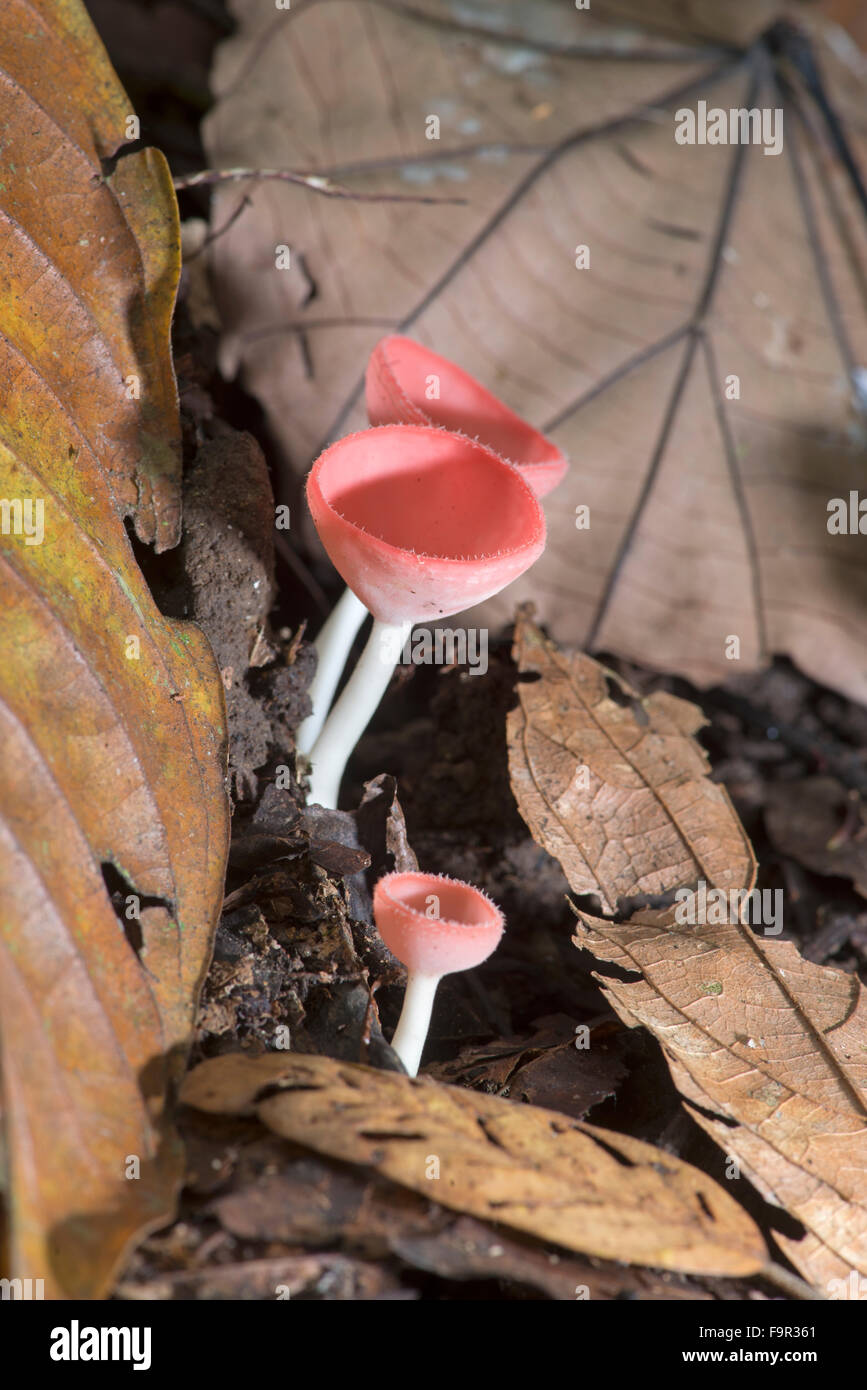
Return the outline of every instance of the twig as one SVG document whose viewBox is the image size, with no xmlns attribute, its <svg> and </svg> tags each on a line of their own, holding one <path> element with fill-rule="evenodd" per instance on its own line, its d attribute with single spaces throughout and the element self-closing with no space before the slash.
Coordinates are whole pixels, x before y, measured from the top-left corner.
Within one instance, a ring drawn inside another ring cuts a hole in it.
<svg viewBox="0 0 867 1390">
<path fill-rule="evenodd" d="M 213 243 L 231 229 L 245 209 L 253 204 L 250 195 L 245 194 L 228 219 L 217 229 L 207 234 L 199 247 L 184 258 L 186 264 L 188 264 L 199 256 Z"/>
<path fill-rule="evenodd" d="M 158 1290 L 164 1283 L 175 1284 L 190 1281 L 201 1282 L 207 1280 L 231 1279 L 241 1276 L 275 1273 L 280 1270 L 302 1271 L 310 1264 L 312 1274 L 316 1267 L 349 1264 L 346 1256 L 331 1251 L 323 1252 L 292 1254 L 220 1264 L 200 1265 L 158 1273 L 155 1278 L 139 1284 L 131 1282 L 119 1285 L 116 1291 L 120 1298 L 130 1301 L 137 1301 L 149 1296 L 149 1291 Z"/>
<path fill-rule="evenodd" d="M 249 179 L 285 181 L 303 187 L 327 197 L 367 202 L 391 202 L 431 204 L 466 205 L 468 200 L 464 198 L 414 194 L 364 193 L 351 190 L 320 175 L 304 174 L 296 171 L 275 169 L 234 168 L 223 170 L 203 170 L 193 174 L 173 178 L 173 185 L 176 191 L 196 187 Z"/>
<path fill-rule="evenodd" d="M 760 1276 L 793 1298 L 809 1301 L 827 1301 L 826 1296 L 795 1274 L 773 1262 L 769 1262 L 759 1272 Z"/>
</svg>

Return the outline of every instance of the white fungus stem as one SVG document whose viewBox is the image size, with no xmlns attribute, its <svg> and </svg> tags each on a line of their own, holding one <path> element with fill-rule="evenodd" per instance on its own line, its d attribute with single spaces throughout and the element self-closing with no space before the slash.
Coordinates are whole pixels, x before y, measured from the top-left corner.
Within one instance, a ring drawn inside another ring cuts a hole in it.
<svg viewBox="0 0 867 1390">
<path fill-rule="evenodd" d="M 309 690 L 313 711 L 299 726 L 296 737 L 296 749 L 306 755 L 315 743 L 327 716 L 337 685 L 356 636 L 369 611 L 351 589 L 347 587 L 323 626 L 314 643 L 317 654 L 317 669 Z"/>
<path fill-rule="evenodd" d="M 349 681 L 331 711 L 309 755 L 312 764 L 309 801 L 327 808 L 336 808 L 341 781 L 346 763 L 360 737 L 373 715 L 387 687 L 412 627 L 411 620 L 394 624 L 375 620 L 367 643 Z"/>
<path fill-rule="evenodd" d="M 434 998 L 441 976 L 426 975 L 410 971 L 407 980 L 407 985 L 400 1019 L 391 1044 L 410 1076 L 417 1076 L 422 1053 L 429 1029 Z"/>
</svg>

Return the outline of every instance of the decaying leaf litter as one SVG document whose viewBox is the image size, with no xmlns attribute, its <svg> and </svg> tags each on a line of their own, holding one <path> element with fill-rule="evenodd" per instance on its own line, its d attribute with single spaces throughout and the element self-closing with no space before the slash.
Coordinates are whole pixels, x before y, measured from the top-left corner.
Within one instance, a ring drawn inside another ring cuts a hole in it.
<svg viewBox="0 0 867 1390">
<path fill-rule="evenodd" d="M 185 552 L 156 562 L 141 556 L 163 606 L 178 616 L 198 618 L 212 639 L 229 707 L 235 814 L 227 899 L 199 1021 L 196 1057 L 275 1050 L 278 1022 L 288 1024 L 295 1051 L 393 1067 L 375 1005 L 390 1035 L 400 990 L 369 926 L 369 881 L 394 863 L 441 869 L 482 883 L 507 907 L 511 939 L 507 956 L 486 966 L 476 983 L 456 985 L 441 1001 L 432 1070 L 490 1093 L 551 1107 L 576 1121 L 582 1118 L 662 1146 L 713 1178 L 759 1219 L 766 1236 L 776 1218 L 742 1183 L 726 1182 L 723 1152 L 707 1142 L 685 1112 L 653 1043 L 621 1026 L 639 1012 L 593 979 L 612 946 L 611 922 L 587 965 L 569 941 L 575 920 L 565 904 L 566 881 L 525 832 L 509 788 L 503 728 L 518 694 L 507 645 L 495 651 L 486 677 L 419 671 L 398 689 L 355 760 L 355 784 L 369 783 L 361 812 L 304 815 L 292 781 L 279 795 L 273 780 L 303 709 L 309 657 L 293 636 L 298 617 L 310 615 L 310 594 L 279 567 L 281 611 L 292 625 L 284 637 L 266 631 L 270 559 L 254 518 L 272 505 L 254 442 L 237 439 L 221 421 L 255 425 L 208 369 L 214 340 L 190 329 L 183 301 L 175 334 L 187 457 L 207 442 L 194 469 Z M 444 1205 L 434 1209 L 348 1152 L 339 1163 L 270 1136 L 256 1118 L 212 1118 L 191 1110 L 180 1118 L 188 1148 L 188 1185 L 179 1222 L 152 1238 L 134 1255 L 121 1287 L 126 1297 L 272 1297 L 275 1282 L 285 1282 L 295 1296 L 366 1297 L 445 1287 L 460 1298 L 462 1279 L 510 1293 L 572 1298 L 578 1284 L 603 1297 L 630 1290 L 642 1297 L 735 1297 L 742 1284 L 613 1267 L 560 1252 L 562 1274 L 550 1261 L 544 1244 Z M 764 882 L 785 884 L 802 906 L 790 930 L 803 947 L 823 936 L 829 953 L 853 970 L 863 963 L 864 926 L 857 897 L 793 853 L 768 854 L 764 819 L 770 789 L 831 766 L 838 788 L 857 781 L 864 765 L 850 751 L 863 741 L 861 711 L 781 665 L 734 690 L 697 697 L 711 715 L 712 750 L 759 852 Z M 266 579 L 259 607 L 239 633 L 239 608 L 231 605 L 239 575 Z M 785 1228 L 796 1267 L 829 1272 L 822 1243 Z M 234 447 L 251 460 L 234 498 L 225 503 L 219 454 Z M 525 1095 L 522 1069 L 501 1062 L 508 1045 L 534 1066 L 535 1095 Z M 402 822 L 384 767 L 397 771 L 409 835 Z M 213 562 L 214 542 L 236 551 L 224 575 Z M 321 1195 L 321 1219 L 301 1216 L 311 1187 Z M 626 669 L 630 682 L 668 688 L 672 682 Z M 591 1048 L 577 1050 L 573 1033 L 584 1022 L 591 1033 Z M 234 538 L 232 512 L 247 496 L 247 518 Z M 758 1165 L 750 1169 L 759 1191 L 774 1199 Z M 652 869 L 666 879 L 671 855 Z M 479 758 L 480 734 L 491 756 Z"/>
<path fill-rule="evenodd" d="M 797 1243 L 778 1237 L 803 1273 L 820 1287 L 864 1268 L 867 1257 L 867 1126 L 865 1122 L 867 1047 L 864 1000 L 858 978 L 806 962 L 791 943 L 768 939 L 783 929 L 763 911 L 767 902 L 747 899 L 755 879 L 755 863 L 724 790 L 705 781 L 706 762 L 691 737 L 702 721 L 699 709 L 664 693 L 621 705 L 608 694 L 605 669 L 583 654 L 565 658 L 525 614 L 518 615 L 515 652 L 520 670 L 543 678 L 520 688 L 520 705 L 508 718 L 512 778 L 519 804 L 535 835 L 560 861 L 575 893 L 596 891 L 605 905 L 604 865 L 615 855 L 615 874 L 630 848 L 629 888 L 652 896 L 699 879 L 712 892 L 743 894 L 736 912 L 678 915 L 678 907 L 637 912 L 620 924 L 578 911 L 581 928 L 574 943 L 642 978 L 638 983 L 604 980 L 603 990 L 625 1023 L 645 1026 L 660 1040 L 674 1078 L 698 1122 L 740 1163 L 763 1193 L 802 1221 L 809 1235 Z M 641 850 L 652 851 L 651 880 L 641 877 Z M 589 771 L 587 782 L 576 789 L 576 763 Z M 756 907 L 763 930 L 754 932 L 749 909 Z M 683 851 L 694 857 L 690 866 L 676 863 Z"/>
</svg>

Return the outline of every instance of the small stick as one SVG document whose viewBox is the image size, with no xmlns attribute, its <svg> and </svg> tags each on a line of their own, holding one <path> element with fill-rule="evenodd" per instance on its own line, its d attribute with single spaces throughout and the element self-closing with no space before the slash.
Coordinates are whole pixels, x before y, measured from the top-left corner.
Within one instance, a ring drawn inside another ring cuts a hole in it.
<svg viewBox="0 0 867 1390">
<path fill-rule="evenodd" d="M 468 200 L 464 198 L 414 194 L 365 193 L 353 191 L 325 177 L 288 170 L 244 168 L 234 168 L 223 170 L 203 170 L 193 174 L 178 176 L 173 179 L 173 185 L 176 191 L 196 187 L 248 179 L 285 181 L 301 186 L 327 197 L 368 202 L 390 202 L 434 204 L 466 205 Z"/>
<path fill-rule="evenodd" d="M 809 1301 L 828 1301 L 826 1296 L 795 1274 L 787 1270 L 782 1266 L 771 1261 L 759 1271 L 759 1276 L 765 1279 L 793 1298 Z"/>
<path fill-rule="evenodd" d="M 247 207 L 252 206 L 252 199 L 249 194 L 245 194 L 228 219 L 217 229 L 208 233 L 198 248 L 190 253 L 184 256 L 184 264 L 188 264 L 199 256 L 213 243 L 231 229 L 240 216 Z"/>
</svg>

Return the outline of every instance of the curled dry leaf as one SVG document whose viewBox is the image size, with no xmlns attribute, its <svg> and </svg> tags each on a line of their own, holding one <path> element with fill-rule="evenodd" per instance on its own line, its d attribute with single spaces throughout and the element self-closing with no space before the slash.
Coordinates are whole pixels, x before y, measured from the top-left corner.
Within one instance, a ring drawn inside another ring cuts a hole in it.
<svg viewBox="0 0 867 1390">
<path fill-rule="evenodd" d="M 451 1209 L 510 1226 L 579 1253 L 690 1273 L 746 1275 L 758 1272 L 768 1261 L 763 1239 L 751 1219 L 725 1191 L 699 1171 L 648 1144 L 566 1118 L 556 1113 L 322 1057 L 269 1054 L 254 1058 L 236 1054 L 213 1058 L 198 1065 L 182 1084 L 181 1100 L 201 1110 L 221 1114 L 256 1113 L 269 1128 L 286 1138 L 346 1162 L 360 1164 Z"/>
<path fill-rule="evenodd" d="M 777 1235 L 778 1243 L 807 1280 L 824 1289 L 831 1279 L 847 1279 L 853 1269 L 867 1276 L 867 1004 L 858 978 L 804 961 L 792 943 L 763 940 L 742 924 L 678 926 L 670 913 L 642 913 L 628 923 L 620 924 L 578 913 L 582 926 L 574 942 L 605 960 L 643 976 L 636 982 L 599 978 L 605 995 L 627 1024 L 647 1026 L 661 1044 L 674 1080 L 695 1118 L 770 1201 L 786 1209 L 807 1228 L 803 1240 Z"/>
<path fill-rule="evenodd" d="M 576 1049 L 574 1020 L 564 1015 L 553 1015 L 536 1021 L 529 1036 L 505 1038 L 486 1044 L 466 1046 L 453 1060 L 426 1066 L 425 1074 L 443 1082 L 497 1094 L 557 1111 L 581 1120 L 593 1106 L 615 1093 L 627 1070 L 616 1049 L 610 1049 L 594 1036 L 588 1049 Z"/>
<path fill-rule="evenodd" d="M 811 89 L 810 50 L 780 18 L 810 27 L 818 80 L 825 80 L 854 158 L 864 166 L 864 80 L 836 30 L 797 6 L 765 0 L 594 0 L 588 11 L 556 0 L 458 5 L 448 0 L 334 0 L 275 13 L 257 0 L 231 0 L 239 30 L 218 51 L 214 77 L 216 104 L 203 129 L 210 160 L 217 167 L 277 165 L 332 176 L 359 194 L 417 191 L 466 197 L 465 207 L 381 204 L 340 201 L 274 182 L 227 185 L 215 195 L 211 227 L 224 228 L 245 196 L 253 203 L 211 247 L 224 329 L 223 359 L 263 404 L 290 474 L 303 472 L 324 443 L 365 424 L 361 375 L 370 348 L 387 332 L 404 333 L 459 363 L 572 456 L 572 471 L 546 504 L 550 539 L 545 554 L 510 594 L 473 613 L 482 626 L 509 621 L 515 598 L 532 598 L 559 641 L 610 651 L 705 684 L 731 675 L 726 646 L 737 636 L 741 670 L 761 668 L 773 652 L 787 652 L 816 679 L 867 699 L 867 578 L 857 534 L 828 534 L 828 501 L 863 487 L 863 367 L 867 359 L 865 214 Z M 707 108 L 782 111 L 782 147 L 768 155 L 760 143 L 678 144 L 674 113 Z M 292 268 L 275 269 L 275 248 L 287 244 Z"/>
<path fill-rule="evenodd" d="M 135 1234 L 167 1218 L 182 1169 L 179 1147 L 164 1117 L 164 1097 L 183 1060 L 221 893 L 228 820 L 223 784 L 224 714 L 217 667 L 199 630 L 161 617 L 133 558 L 121 516 L 134 515 L 138 535 L 162 548 L 178 538 L 179 425 L 168 335 L 178 273 L 178 226 L 169 173 L 162 156 L 150 150 L 128 156 L 104 179 L 101 163 L 122 145 L 131 109 L 79 0 L 8 0 L 0 29 L 0 93 L 6 174 L 0 188 L 0 491 L 14 521 L 0 536 L 0 1039 L 2 1046 L 2 1141 L 8 1185 L 8 1275 L 43 1280 L 47 1297 L 98 1297 Z M 120 895 L 116 916 L 103 874 Z"/>
<path fill-rule="evenodd" d="M 525 608 L 517 616 L 513 655 L 522 675 L 536 678 L 518 683 L 519 704 L 507 717 L 510 776 L 518 807 L 535 839 L 560 862 L 571 887 L 577 894 L 598 893 L 605 911 L 614 911 L 619 898 L 659 894 L 701 879 L 724 890 L 751 888 L 756 871 L 753 851 L 724 788 L 708 780 L 709 762 L 693 736 L 706 720 L 697 706 L 662 691 L 641 700 L 620 678 L 583 653 L 566 654 L 548 640 Z"/>
<path fill-rule="evenodd" d="M 599 977 L 604 993 L 626 1024 L 647 1026 L 662 1046 L 673 1077 L 696 1119 L 767 1197 L 799 1218 L 809 1233 L 803 1240 L 777 1238 L 795 1265 L 818 1286 L 858 1269 L 867 1274 L 867 1012 L 858 978 L 805 962 L 791 943 L 762 939 L 740 921 L 735 899 L 707 911 L 710 924 L 679 925 L 673 909 L 640 912 L 624 923 L 578 913 L 582 925 L 574 944 L 642 978 L 625 981 Z M 513 790 L 534 836 L 559 859 L 576 893 L 598 892 L 608 906 L 616 898 L 697 885 L 736 893 L 752 887 L 755 865 L 749 843 L 723 789 L 707 781 L 707 761 L 691 736 L 702 721 L 696 706 L 665 694 L 621 704 L 608 695 L 605 669 L 582 654 L 567 657 L 523 613 L 518 616 L 515 652 L 521 671 L 541 678 L 518 685 L 519 707 L 508 715 Z M 586 789 L 575 777 L 578 764 L 590 771 Z"/>
</svg>

